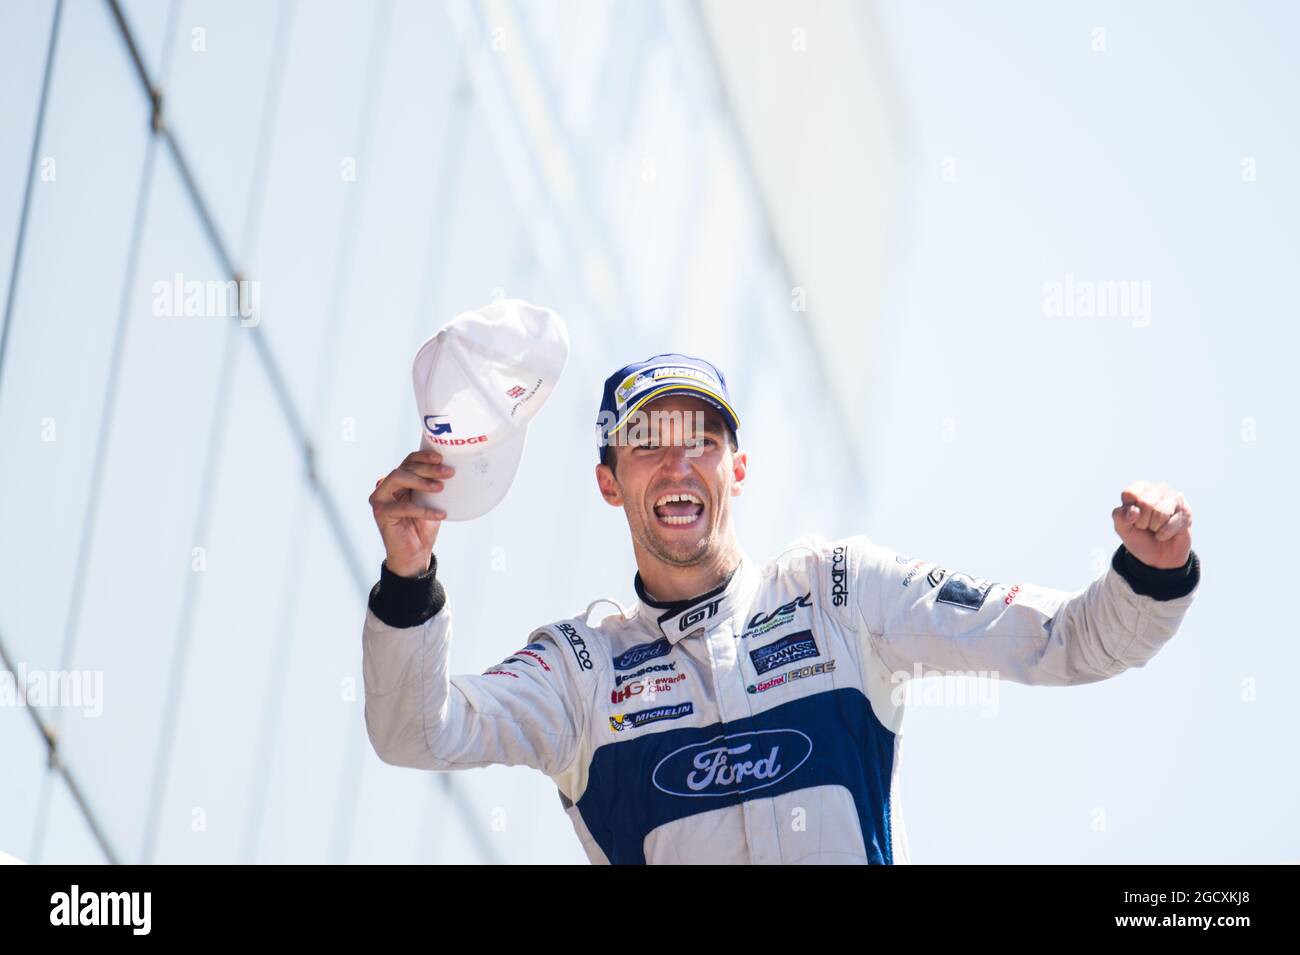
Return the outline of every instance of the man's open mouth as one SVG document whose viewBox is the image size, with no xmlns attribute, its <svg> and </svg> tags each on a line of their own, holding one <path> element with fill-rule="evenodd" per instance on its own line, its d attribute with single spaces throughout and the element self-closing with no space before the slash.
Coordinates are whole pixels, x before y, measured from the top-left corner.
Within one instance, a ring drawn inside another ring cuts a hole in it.
<svg viewBox="0 0 1300 955">
<path fill-rule="evenodd" d="M 662 524 L 678 527 L 690 526 L 699 520 L 704 510 L 704 504 L 701 498 L 691 493 L 672 493 L 663 495 L 655 501 L 653 509 L 656 517 Z"/>
</svg>

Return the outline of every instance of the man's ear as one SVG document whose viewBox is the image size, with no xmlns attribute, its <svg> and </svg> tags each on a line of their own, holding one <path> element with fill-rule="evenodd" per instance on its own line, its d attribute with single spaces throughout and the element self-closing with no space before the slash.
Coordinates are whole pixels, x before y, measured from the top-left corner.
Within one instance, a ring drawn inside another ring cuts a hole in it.
<svg viewBox="0 0 1300 955">
<path fill-rule="evenodd" d="M 601 463 L 596 466 L 595 475 L 602 498 L 612 506 L 620 507 L 624 504 L 620 488 L 614 476 L 614 472 L 608 465 Z"/>
<path fill-rule="evenodd" d="M 743 491 L 744 481 L 747 474 L 747 452 L 739 451 L 732 454 L 732 461 L 733 481 L 730 492 L 732 496 L 739 496 Z"/>
</svg>

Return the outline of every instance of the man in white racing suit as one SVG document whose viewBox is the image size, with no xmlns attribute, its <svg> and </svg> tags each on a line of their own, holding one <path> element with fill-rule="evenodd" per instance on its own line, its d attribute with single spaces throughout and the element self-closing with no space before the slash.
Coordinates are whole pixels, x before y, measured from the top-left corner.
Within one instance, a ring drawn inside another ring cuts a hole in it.
<svg viewBox="0 0 1300 955">
<path fill-rule="evenodd" d="M 616 372 L 606 384 L 598 483 L 604 500 L 626 511 L 638 568 L 635 605 L 591 623 L 588 612 L 535 628 L 522 649 L 481 675 L 449 676 L 451 609 L 431 553 L 443 513 L 412 502 L 412 491 L 435 491 L 452 475 L 435 452 L 415 452 L 378 484 L 370 502 L 388 553 L 366 615 L 363 637 L 365 715 L 370 741 L 384 762 L 430 770 L 457 770 L 493 764 L 528 765 L 549 775 L 591 861 L 605 863 L 898 863 L 908 861 L 897 791 L 905 680 L 917 670 L 980 671 L 1028 685 L 1076 685 L 1104 679 L 1147 662 L 1175 632 L 1199 585 L 1199 562 L 1190 545 L 1191 512 L 1182 496 L 1161 483 L 1136 482 L 1124 490 L 1111 518 L 1122 542 L 1106 572 L 1081 591 L 1068 593 L 1024 583 L 1004 584 L 889 551 L 862 537 L 801 539 L 765 565 L 752 562 L 736 544 L 729 503 L 742 489 L 748 460 L 735 444 L 738 425 L 721 373 L 707 361 L 661 354 Z M 630 424 L 657 412 L 662 420 L 632 435 Z M 687 422 L 700 422 L 693 440 Z"/>
</svg>

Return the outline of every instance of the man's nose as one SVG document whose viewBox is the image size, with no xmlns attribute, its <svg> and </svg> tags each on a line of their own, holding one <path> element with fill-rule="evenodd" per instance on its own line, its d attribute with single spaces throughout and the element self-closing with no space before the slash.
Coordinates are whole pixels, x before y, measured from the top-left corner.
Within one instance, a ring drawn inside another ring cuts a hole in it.
<svg viewBox="0 0 1300 955">
<path fill-rule="evenodd" d="M 684 473 L 691 469 L 692 457 L 688 454 L 689 450 L 681 440 L 666 446 L 663 462 L 663 467 L 670 471 Z"/>
</svg>

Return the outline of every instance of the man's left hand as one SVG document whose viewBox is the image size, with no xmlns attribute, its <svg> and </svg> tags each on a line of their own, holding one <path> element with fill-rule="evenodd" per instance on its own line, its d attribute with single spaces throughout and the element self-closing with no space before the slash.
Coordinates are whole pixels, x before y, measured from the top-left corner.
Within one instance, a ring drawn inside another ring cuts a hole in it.
<svg viewBox="0 0 1300 955">
<path fill-rule="evenodd" d="M 1135 481 L 1121 493 L 1121 504 L 1112 511 L 1114 525 L 1126 548 L 1136 559 L 1149 566 L 1161 569 L 1176 569 L 1186 564 L 1191 550 L 1191 535 L 1192 513 L 1182 494 L 1164 483 L 1154 484 L 1147 481 Z"/>
</svg>

